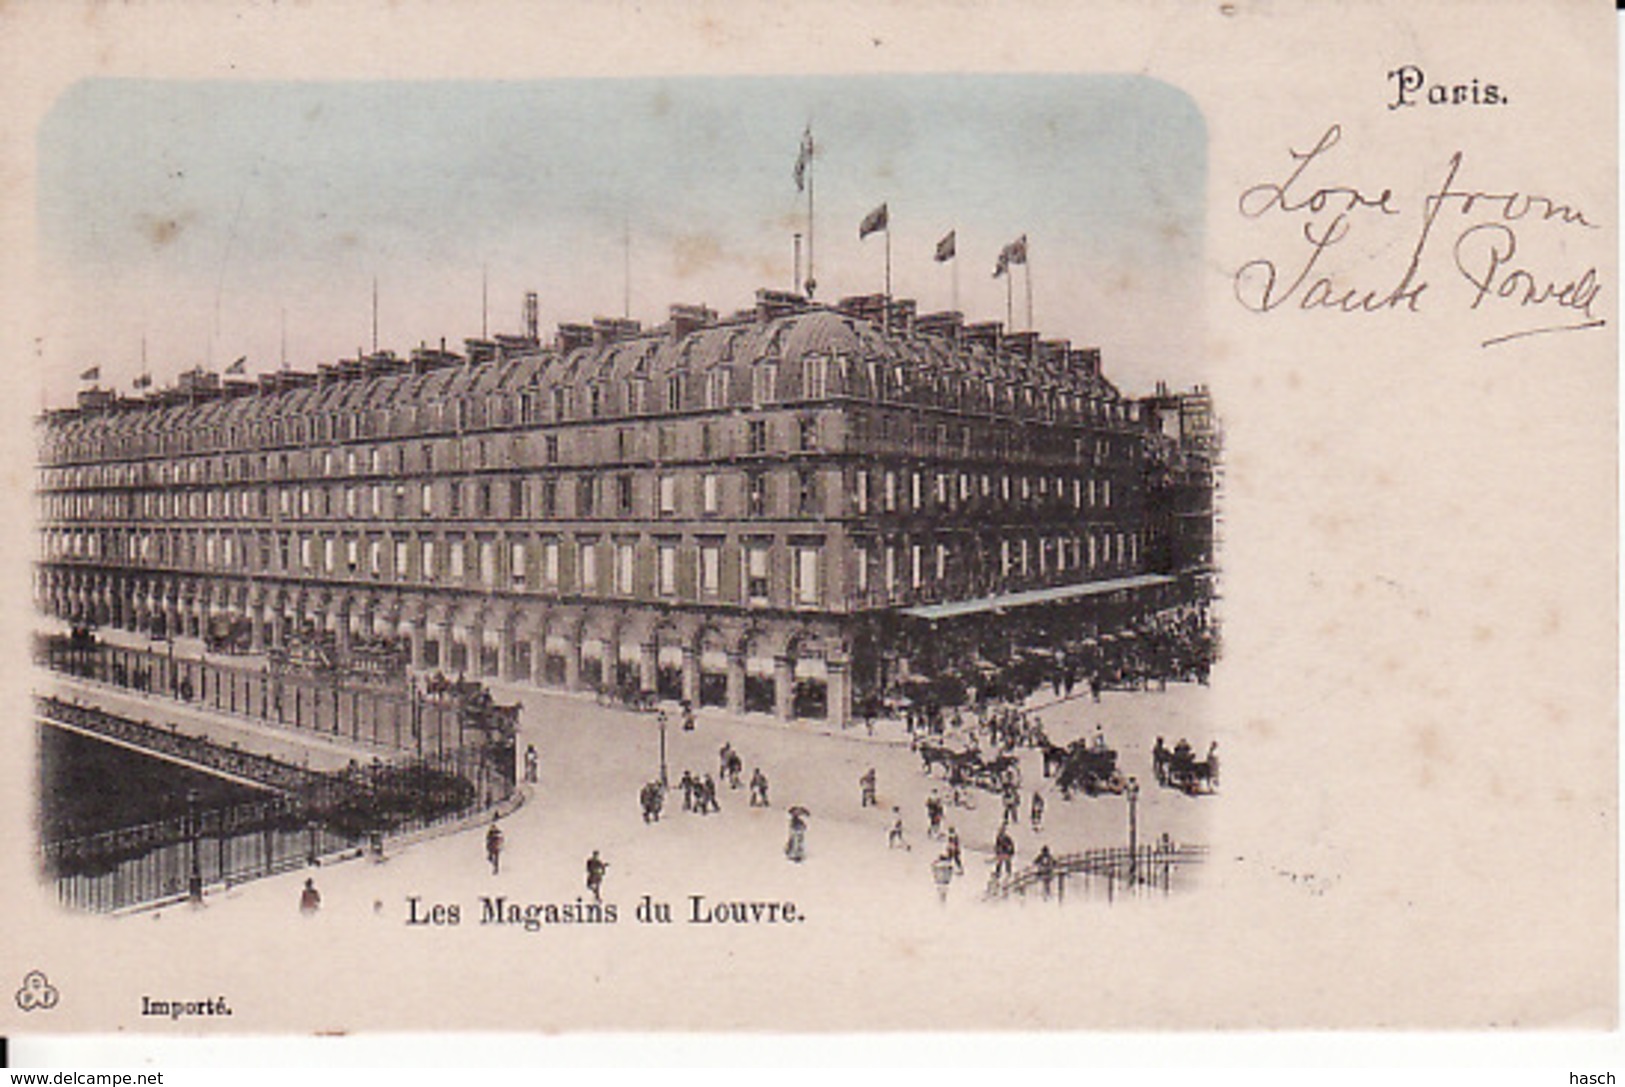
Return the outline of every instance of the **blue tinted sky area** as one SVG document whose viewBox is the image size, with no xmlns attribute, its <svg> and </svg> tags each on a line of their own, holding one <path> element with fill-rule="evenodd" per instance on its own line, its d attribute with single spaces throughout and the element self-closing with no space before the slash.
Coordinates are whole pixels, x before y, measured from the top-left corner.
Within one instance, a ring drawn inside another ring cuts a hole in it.
<svg viewBox="0 0 1625 1087">
<path fill-rule="evenodd" d="M 821 300 L 882 289 L 884 238 L 857 239 L 861 217 L 884 200 L 890 207 L 894 295 L 917 298 L 923 311 L 951 306 L 954 269 L 931 260 L 936 240 L 957 229 L 959 303 L 973 321 L 1004 318 L 1005 286 L 990 276 L 1001 245 L 1029 235 L 1036 325 L 1044 333 L 1104 347 L 1108 371 L 1133 391 L 1162 376 L 1183 384 L 1204 377 L 1195 349 L 1205 178 L 1205 125 L 1191 100 L 1169 85 L 1133 76 L 906 77 L 581 80 L 508 83 L 266 83 L 91 80 L 72 87 L 39 130 L 41 249 L 51 305 L 45 335 L 50 403 L 64 403 L 83 368 L 100 363 L 105 384 L 126 388 L 139 371 L 142 336 L 158 383 L 195 364 L 219 367 L 247 354 L 251 373 L 278 365 L 285 310 L 289 364 L 305 368 L 370 347 L 372 279 L 379 280 L 379 346 L 396 350 L 480 334 L 482 269 L 488 270 L 490 331 L 520 331 L 523 292 L 539 291 L 544 325 L 621 313 L 629 280 L 631 316 L 655 324 L 671 302 L 705 303 L 725 313 L 749 305 L 757 287 L 792 287 L 792 233 L 805 230 L 806 203 L 791 180 L 800 134 L 810 121 L 816 142 L 816 270 Z M 1016 325 L 1025 325 L 1024 280 L 1016 280 Z"/>
</svg>

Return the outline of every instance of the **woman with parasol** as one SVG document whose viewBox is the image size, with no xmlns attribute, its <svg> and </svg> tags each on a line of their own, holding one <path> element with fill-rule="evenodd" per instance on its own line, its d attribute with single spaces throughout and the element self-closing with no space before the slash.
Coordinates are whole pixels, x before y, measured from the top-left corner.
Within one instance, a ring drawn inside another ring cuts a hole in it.
<svg viewBox="0 0 1625 1087">
<path fill-rule="evenodd" d="M 805 859 L 806 853 L 805 843 L 807 823 L 810 812 L 804 807 L 797 805 L 788 809 L 789 819 L 789 836 L 785 849 L 786 857 L 793 862 L 800 863 Z"/>
</svg>

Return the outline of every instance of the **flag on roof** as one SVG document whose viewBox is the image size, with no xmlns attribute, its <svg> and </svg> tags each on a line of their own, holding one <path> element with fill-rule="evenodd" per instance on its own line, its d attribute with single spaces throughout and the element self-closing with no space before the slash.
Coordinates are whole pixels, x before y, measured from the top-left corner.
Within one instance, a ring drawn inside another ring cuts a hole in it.
<svg viewBox="0 0 1625 1087">
<path fill-rule="evenodd" d="M 80 381 L 95 381 L 100 379 L 100 370 L 99 365 L 88 368 L 79 375 Z"/>
<path fill-rule="evenodd" d="M 133 387 L 139 390 L 149 388 L 153 382 L 150 374 L 144 373 L 135 378 L 133 382 Z"/>
<path fill-rule="evenodd" d="M 880 231 L 889 231 L 889 217 L 887 204 L 883 203 L 864 217 L 859 228 L 859 240 L 866 238 L 869 234 Z"/>
<path fill-rule="evenodd" d="M 230 375 L 240 375 L 245 372 L 246 362 L 246 356 L 242 356 L 237 359 L 225 370 L 225 374 Z"/>
<path fill-rule="evenodd" d="M 944 262 L 954 258 L 956 254 L 956 231 L 952 230 L 939 241 L 936 246 L 934 259 L 938 262 Z"/>
<path fill-rule="evenodd" d="M 1011 265 L 1023 265 L 1027 263 L 1027 238 L 1025 234 L 1001 249 L 993 276 L 997 278 L 1005 274 Z"/>
<path fill-rule="evenodd" d="M 809 124 L 805 129 L 799 149 L 793 175 L 798 192 L 805 191 L 805 180 L 806 171 L 811 162 L 814 150 L 813 140 Z"/>
</svg>

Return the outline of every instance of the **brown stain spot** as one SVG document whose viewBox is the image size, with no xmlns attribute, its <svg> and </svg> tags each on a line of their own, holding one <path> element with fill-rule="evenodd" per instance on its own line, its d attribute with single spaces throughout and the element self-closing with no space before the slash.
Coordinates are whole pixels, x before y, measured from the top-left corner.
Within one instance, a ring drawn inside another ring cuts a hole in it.
<svg viewBox="0 0 1625 1087">
<path fill-rule="evenodd" d="M 1174 220 L 1166 220 L 1159 227 L 1159 234 L 1162 241 L 1170 245 L 1178 245 L 1184 243 L 1188 238 L 1187 232 L 1183 226 Z"/>
<path fill-rule="evenodd" d="M 1286 384 L 1289 389 L 1296 391 L 1302 386 L 1302 380 L 1300 374 L 1296 369 L 1290 369 L 1286 375 Z"/>
<path fill-rule="evenodd" d="M 1492 628 L 1482 624 L 1479 624 L 1474 627 L 1472 635 L 1474 641 L 1480 644 L 1488 643 L 1494 639 L 1494 632 Z"/>
<path fill-rule="evenodd" d="M 1555 607 L 1548 607 L 1544 614 L 1540 633 L 1544 636 L 1556 635 L 1561 629 L 1562 625 L 1562 611 Z"/>
<path fill-rule="evenodd" d="M 720 242 L 711 234 L 689 234 L 677 237 L 673 244 L 674 270 L 678 276 L 686 277 L 702 272 L 723 260 L 723 252 Z"/>
<path fill-rule="evenodd" d="M 1272 738 L 1277 730 L 1275 726 L 1268 718 L 1253 718 L 1248 720 L 1246 727 L 1248 731 L 1266 739 Z"/>
<path fill-rule="evenodd" d="M 663 89 L 654 95 L 650 102 L 650 112 L 652 116 L 659 118 L 666 117 L 672 110 L 672 101 L 669 94 Z"/>
<path fill-rule="evenodd" d="M 155 248 L 162 248 L 171 244 L 180 236 L 190 218 L 189 214 L 176 217 L 163 217 L 144 214 L 139 217 L 139 228 L 150 244 Z"/>
<path fill-rule="evenodd" d="M 1433 763 L 1447 763 L 1452 760 L 1448 747 L 1441 739 L 1438 729 L 1431 725 L 1424 724 L 1413 727 L 1412 736 L 1417 750 L 1424 762 L 1424 766 Z"/>
</svg>

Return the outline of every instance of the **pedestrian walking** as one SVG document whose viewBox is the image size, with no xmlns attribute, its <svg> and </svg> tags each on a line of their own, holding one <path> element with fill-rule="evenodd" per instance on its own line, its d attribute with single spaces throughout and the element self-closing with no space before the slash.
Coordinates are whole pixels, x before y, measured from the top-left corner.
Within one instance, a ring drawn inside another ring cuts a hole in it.
<svg viewBox="0 0 1625 1087">
<path fill-rule="evenodd" d="M 720 813 L 720 805 L 717 799 L 717 791 L 714 779 L 709 775 L 705 775 L 700 787 L 700 801 L 702 814 Z"/>
<path fill-rule="evenodd" d="M 593 850 L 591 855 L 586 862 L 586 886 L 591 893 L 595 902 L 601 902 L 601 888 L 608 864 L 600 858 L 599 850 Z"/>
<path fill-rule="evenodd" d="M 1018 789 L 1013 784 L 1005 787 L 1003 795 L 1003 802 L 1004 806 L 1003 821 L 1007 823 L 1020 822 L 1020 797 Z"/>
<path fill-rule="evenodd" d="M 1043 896 L 1046 900 L 1051 897 L 1051 889 L 1056 867 L 1056 861 L 1046 843 L 1035 858 L 1034 865 L 1040 880 Z"/>
<path fill-rule="evenodd" d="M 931 869 L 934 883 L 937 889 L 940 902 L 945 905 L 950 884 L 955 873 L 956 860 L 945 851 L 932 864 Z"/>
<path fill-rule="evenodd" d="M 539 758 L 534 744 L 528 744 L 524 758 L 525 766 L 525 782 L 533 784 L 538 782 L 538 772 Z"/>
<path fill-rule="evenodd" d="M 859 806 L 865 808 L 876 805 L 876 790 L 877 778 L 875 768 L 869 767 L 859 780 L 861 793 Z"/>
<path fill-rule="evenodd" d="M 498 824 L 497 817 L 493 815 L 493 819 L 486 836 L 486 848 L 487 858 L 491 866 L 493 875 L 499 874 L 500 868 L 500 858 L 504 843 L 504 835 Z"/>
<path fill-rule="evenodd" d="M 659 821 L 662 809 L 665 789 L 657 779 L 645 785 L 640 792 L 640 803 L 644 823 L 653 823 Z"/>
<path fill-rule="evenodd" d="M 683 794 L 683 811 L 690 812 L 695 811 L 695 796 L 697 783 L 690 771 L 685 770 L 679 783 Z"/>
<path fill-rule="evenodd" d="M 753 770 L 750 786 L 750 803 L 752 807 L 769 807 L 768 791 L 769 787 L 767 779 L 759 766 Z"/>
<path fill-rule="evenodd" d="M 1014 842 L 1006 827 L 1002 826 L 995 840 L 995 864 L 993 875 L 996 880 L 1001 876 L 1008 877 L 1013 873 L 1013 862 L 1016 850 Z"/>
<path fill-rule="evenodd" d="M 906 851 L 911 851 L 911 846 L 906 841 L 903 821 L 899 808 L 894 806 L 892 810 L 894 821 L 888 833 L 888 849 L 895 849 L 900 848 Z"/>
<path fill-rule="evenodd" d="M 695 731 L 695 715 L 693 707 L 691 703 L 686 700 L 682 704 L 682 722 L 681 727 L 683 731 Z"/>
<path fill-rule="evenodd" d="M 1032 829 L 1035 833 L 1042 831 L 1042 824 L 1045 808 L 1045 802 L 1040 792 L 1035 789 L 1033 793 L 1030 808 L 1030 817 Z"/>
<path fill-rule="evenodd" d="M 804 808 L 798 806 L 789 809 L 789 835 L 785 849 L 786 857 L 794 863 L 801 863 L 806 858 L 806 840 L 807 818 L 810 813 Z"/>
<path fill-rule="evenodd" d="M 928 837 L 934 839 L 941 836 L 941 826 L 944 814 L 943 804 L 938 794 L 934 790 L 926 801 L 926 812 L 928 820 Z"/>
<path fill-rule="evenodd" d="M 950 859 L 956 871 L 960 874 L 964 872 L 960 839 L 954 827 L 950 827 L 944 852 L 944 856 Z"/>
<path fill-rule="evenodd" d="M 301 895 L 299 907 L 302 915 L 311 916 L 319 911 L 321 904 L 321 896 L 314 884 L 313 878 L 306 878 Z"/>
</svg>

